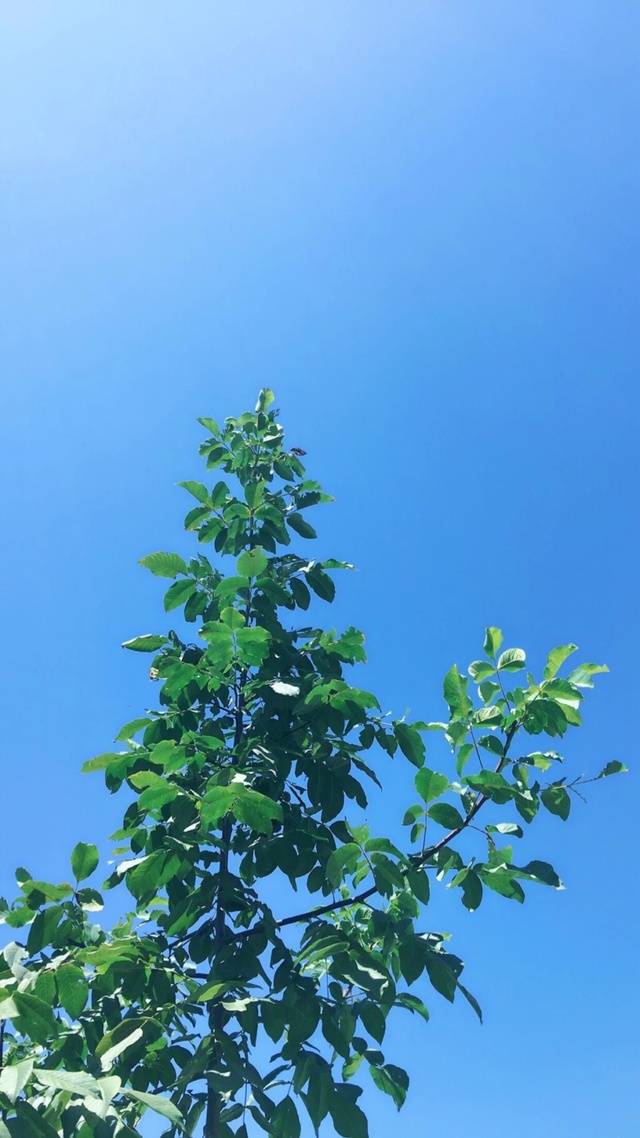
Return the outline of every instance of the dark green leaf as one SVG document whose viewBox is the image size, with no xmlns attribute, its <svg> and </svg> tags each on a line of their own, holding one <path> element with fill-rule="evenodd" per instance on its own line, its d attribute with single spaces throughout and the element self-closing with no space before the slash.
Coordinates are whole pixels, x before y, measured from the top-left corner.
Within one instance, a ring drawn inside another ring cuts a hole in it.
<svg viewBox="0 0 640 1138">
<path fill-rule="evenodd" d="M 83 881 L 93 873 L 99 862 L 99 854 L 96 845 L 79 842 L 75 847 L 71 855 L 71 867 L 77 882 Z"/>
<path fill-rule="evenodd" d="M 170 1100 L 165 1097 L 160 1095 L 137 1091 L 126 1088 L 122 1088 L 122 1093 L 128 1097 L 140 1102 L 155 1112 L 167 1118 L 175 1125 L 180 1125 L 183 1117 L 181 1112 L 177 1106 Z"/>
<path fill-rule="evenodd" d="M 186 578 L 174 582 L 167 591 L 164 598 L 164 608 L 167 612 L 172 610 L 185 603 L 196 590 L 197 586 L 196 582 L 190 578 Z"/>
<path fill-rule="evenodd" d="M 597 777 L 599 779 L 619 773 L 628 772 L 628 767 L 618 760 L 611 760 L 602 770 Z"/>
<path fill-rule="evenodd" d="M 462 895 L 462 903 L 469 912 L 474 912 L 482 902 L 483 892 L 482 882 L 478 876 L 473 870 L 469 870 L 461 883 Z"/>
<path fill-rule="evenodd" d="M 424 870 L 411 869 L 407 873 L 407 882 L 412 893 L 421 903 L 428 904 L 430 897 L 430 889 L 429 878 Z"/>
<path fill-rule="evenodd" d="M 331 577 L 316 565 L 306 573 L 306 581 L 313 591 L 322 599 L 330 603 L 334 600 L 335 594 L 335 585 Z"/>
<path fill-rule="evenodd" d="M 286 515 L 287 524 L 297 533 L 303 538 L 312 539 L 318 537 L 315 530 L 297 511 Z"/>
<path fill-rule="evenodd" d="M 424 741 L 416 728 L 404 722 L 395 722 L 393 728 L 395 737 L 402 752 L 416 767 L 422 767 L 425 757 L 426 751 Z"/>
<path fill-rule="evenodd" d="M 448 829 L 456 829 L 461 828 L 464 824 L 464 819 L 457 809 L 453 806 L 447 803 L 437 803 L 428 810 L 428 816 L 436 823 Z"/>
<path fill-rule="evenodd" d="M 571 801 L 568 791 L 562 786 L 552 786 L 542 791 L 540 796 L 543 804 L 549 812 L 560 817 L 564 822 L 568 818 L 571 806 Z"/>
<path fill-rule="evenodd" d="M 483 1018 L 482 1011 L 478 1002 L 472 994 L 458 980 L 458 989 L 463 995 L 475 1012 L 482 1024 Z"/>
<path fill-rule="evenodd" d="M 270 1118 L 270 1134 L 275 1138 L 300 1138 L 301 1128 L 298 1113 L 292 1098 L 288 1096 L 278 1103 Z"/>
<path fill-rule="evenodd" d="M 538 881 L 557 889 L 562 889 L 562 882 L 554 869 L 549 863 L 537 860 L 533 860 L 528 863 L 522 868 L 522 872 L 534 878 Z"/>
<path fill-rule="evenodd" d="M 356 1103 L 344 1095 L 336 1093 L 331 1100 L 329 1108 L 335 1131 L 344 1138 L 368 1138 L 368 1125 L 366 1116 Z"/>
<path fill-rule="evenodd" d="M 310 599 L 309 590 L 302 580 L 296 577 L 292 577 L 289 583 L 295 601 L 298 607 L 304 610 L 309 609 Z"/>
<path fill-rule="evenodd" d="M 358 1003 L 358 1013 L 363 1024 L 368 1033 L 379 1043 L 382 1043 L 385 1034 L 386 1024 L 385 1017 L 379 1006 L 374 1002 L 366 1000 Z"/>
</svg>

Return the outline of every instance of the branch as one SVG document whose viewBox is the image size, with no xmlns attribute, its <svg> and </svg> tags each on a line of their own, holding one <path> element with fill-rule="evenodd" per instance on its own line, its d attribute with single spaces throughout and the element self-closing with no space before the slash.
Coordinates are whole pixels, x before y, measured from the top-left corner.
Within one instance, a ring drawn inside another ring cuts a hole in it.
<svg viewBox="0 0 640 1138">
<path fill-rule="evenodd" d="M 316 918 L 366 901 L 378 891 L 374 884 L 364 891 L 352 897 L 328 903 L 275 921 L 275 930 L 291 925 Z M 438 842 L 420 854 L 408 856 L 412 869 L 423 868 L 427 862 L 449 844 L 453 839 L 470 826 L 479 811 L 489 799 L 486 795 L 481 794 L 464 820 L 462 825 L 450 831 Z M 495 773 L 500 773 L 507 760 L 509 748 L 521 724 L 516 720 L 506 733 L 504 749 L 499 761 L 494 768 Z M 260 922 L 250 928 L 237 931 L 234 935 L 233 940 L 240 940 L 265 931 L 265 924 Z M 211 928 L 214 922 L 210 919 L 191 933 L 181 939 L 181 944 L 189 940 L 198 933 Z M 404 877 L 409 870 L 402 870 Z"/>
<path fill-rule="evenodd" d="M 363 892 L 352 897 L 323 905 L 279 920 L 275 922 L 276 929 L 307 920 L 312 920 L 327 913 L 358 904 L 365 901 L 377 892 L 377 886 L 373 885 Z M 461 826 L 452 830 L 437 843 L 418 855 L 408 855 L 412 868 L 421 868 L 434 856 L 469 826 L 481 808 L 488 800 L 487 795 L 480 795 Z M 493 770 L 499 774 L 507 759 L 509 748 L 520 725 L 519 721 L 515 721 L 506 733 L 503 754 Z M 260 923 L 249 929 L 242 930 L 235 934 L 235 939 L 240 939 L 264 931 L 265 925 Z M 409 871 L 403 870 L 403 877 Z"/>
<path fill-rule="evenodd" d="M 452 830 L 433 846 L 425 850 L 423 854 L 415 856 L 413 860 L 414 867 L 422 867 L 428 860 L 434 856 L 458 835 L 468 827 L 479 811 L 488 800 L 487 795 L 481 794 L 470 811 L 466 816 L 462 825 Z M 517 719 L 506 732 L 505 743 L 502 756 L 494 768 L 494 773 L 500 773 L 507 760 L 509 748 L 520 725 Z"/>
</svg>

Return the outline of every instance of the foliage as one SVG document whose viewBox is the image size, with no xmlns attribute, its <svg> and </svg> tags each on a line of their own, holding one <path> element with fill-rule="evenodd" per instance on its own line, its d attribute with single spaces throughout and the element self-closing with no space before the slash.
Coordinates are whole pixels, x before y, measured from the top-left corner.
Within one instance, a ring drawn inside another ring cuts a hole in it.
<svg viewBox="0 0 640 1138">
<path fill-rule="evenodd" d="M 267 389 L 254 412 L 224 422 L 200 420 L 210 436 L 200 449 L 208 470 L 223 474 L 212 487 L 193 480 L 181 484 L 196 501 L 184 523 L 200 544 L 233 561 L 227 576 L 201 551 L 187 563 L 174 553 L 154 552 L 141 561 L 156 576 L 170 579 L 163 606 L 199 628 L 193 643 L 178 631 L 137 636 L 124 647 L 151 656 L 150 678 L 158 683 L 159 708 L 125 725 L 116 740 L 124 747 L 86 762 L 85 771 L 102 771 L 109 791 L 129 790 L 122 825 L 115 835 L 117 864 L 102 889 L 127 889 L 133 909 L 107 933 L 95 922 L 103 896 L 89 881 L 99 865 L 96 846 L 79 842 L 71 856 L 72 881 L 52 885 L 18 869 L 19 896 L 11 905 L 2 901 L 2 919 L 17 937 L 0 955 L 0 1137 L 133 1138 L 146 1110 L 165 1116 L 168 1135 L 298 1137 L 303 1109 L 316 1130 L 327 1117 L 345 1138 L 365 1138 L 368 1129 L 356 1076 L 367 1075 L 401 1107 L 410 1078 L 382 1052 L 388 1016 L 397 1008 L 429 1019 L 422 996 L 407 990 L 422 979 L 450 1002 L 459 992 L 480 1015 L 479 1006 L 461 981 L 462 961 L 447 948 L 445 935 L 422 930 L 433 884 L 446 883 L 470 911 L 480 906 L 485 888 L 522 903 L 526 882 L 561 887 L 551 864 L 518 858 L 512 846 L 542 808 L 565 820 L 583 779 L 563 776 L 560 753 L 539 749 L 579 725 L 583 692 L 604 667 L 586 663 L 558 677 L 575 645 L 552 649 L 540 680 L 527 673 L 524 651 L 502 648 L 502 633 L 489 627 L 482 657 L 463 674 L 455 665 L 444 678 L 445 721 L 413 723 L 384 714 L 374 694 L 352 683 L 352 666 L 365 662 L 364 636 L 352 626 L 340 634 L 294 620 L 315 598 L 331 603 L 335 593 L 334 573 L 352 568 L 343 562 L 310 558 L 292 551 L 293 541 L 317 536 L 306 516 L 310 507 L 332 500 L 305 472 L 299 450 L 287 448 Z M 406 846 L 370 833 L 362 818 L 370 785 L 378 786 L 386 757 L 397 753 L 415 767 L 416 801 L 405 810 Z M 282 876 L 303 893 L 300 911 L 282 917 L 273 912 L 262 884 Z M 443 731 L 453 752 L 453 775 L 426 766 L 425 733 Z M 598 778 L 626 769 L 611 761 Z"/>
</svg>

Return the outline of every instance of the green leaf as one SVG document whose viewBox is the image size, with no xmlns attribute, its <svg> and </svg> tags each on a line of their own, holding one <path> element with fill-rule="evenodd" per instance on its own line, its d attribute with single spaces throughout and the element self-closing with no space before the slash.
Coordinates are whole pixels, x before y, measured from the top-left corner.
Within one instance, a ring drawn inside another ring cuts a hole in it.
<svg viewBox="0 0 640 1138">
<path fill-rule="evenodd" d="M 237 566 L 237 571 L 240 576 L 245 576 L 250 578 L 254 578 L 260 575 L 264 570 L 268 564 L 268 560 L 264 550 L 260 547 L 256 547 L 242 553 L 238 559 Z"/>
<path fill-rule="evenodd" d="M 220 622 L 206 622 L 200 631 L 200 636 L 208 643 L 207 658 L 218 668 L 225 669 L 232 663 L 234 656 L 234 643 L 231 629 Z"/>
<path fill-rule="evenodd" d="M 483 892 L 482 882 L 477 874 L 473 870 L 469 870 L 460 885 L 462 892 L 462 903 L 469 912 L 474 912 L 482 902 Z"/>
<path fill-rule="evenodd" d="M 515 672 L 520 670 L 525 667 L 526 658 L 526 654 L 523 649 L 516 648 L 509 649 L 502 653 L 499 658 L 497 664 L 498 671 Z"/>
<path fill-rule="evenodd" d="M 75 847 L 71 855 L 71 868 L 77 882 L 83 881 L 91 875 L 95 870 L 99 862 L 99 853 L 96 845 L 79 842 Z"/>
<path fill-rule="evenodd" d="M 272 834 L 273 823 L 282 821 L 283 811 L 280 803 L 256 791 L 241 784 L 237 784 L 236 799 L 232 807 L 232 811 L 236 818 L 260 834 Z"/>
<path fill-rule="evenodd" d="M 619 773 L 628 772 L 629 768 L 621 762 L 617 760 L 611 760 L 596 777 L 599 779 Z"/>
<path fill-rule="evenodd" d="M 469 673 L 476 683 L 480 683 L 496 673 L 495 665 L 487 661 L 474 661 L 469 667 Z"/>
<path fill-rule="evenodd" d="M 481 792 L 498 804 L 503 804 L 509 801 L 514 795 L 514 787 L 497 771 L 485 770 L 478 774 L 466 776 L 465 781 L 473 790 Z"/>
<path fill-rule="evenodd" d="M 569 644 L 564 646 L 559 646 L 551 650 L 547 658 L 547 662 L 543 674 L 546 681 L 555 676 L 559 669 L 567 658 L 577 650 L 577 646 L 573 644 Z"/>
<path fill-rule="evenodd" d="M 135 1045 L 143 1038 L 143 1030 L 139 1022 L 132 1020 L 128 1021 L 124 1020 L 118 1023 L 116 1027 L 101 1037 L 96 1047 L 95 1054 L 100 1059 L 102 1071 L 106 1071 L 111 1068 L 116 1058 Z"/>
<path fill-rule="evenodd" d="M 464 819 L 457 809 L 453 806 L 447 803 L 437 803 L 428 810 L 428 815 L 433 821 L 447 829 L 460 829 L 464 824 Z"/>
<path fill-rule="evenodd" d="M 468 677 L 461 675 L 455 664 L 445 676 L 443 683 L 443 695 L 453 715 L 467 716 L 472 709 L 472 702 L 467 694 L 468 682 Z"/>
<path fill-rule="evenodd" d="M 586 663 L 579 666 L 568 675 L 567 680 L 571 683 L 578 687 L 593 687 L 592 675 L 609 672 L 608 665 L 599 665 L 591 663 Z"/>
<path fill-rule="evenodd" d="M 361 856 L 360 847 L 354 843 L 347 843 L 333 851 L 326 864 L 326 873 L 327 879 L 334 888 L 340 885 L 346 873 L 353 873 Z"/>
<path fill-rule="evenodd" d="M 435 772 L 426 767 L 422 767 L 415 776 L 415 783 L 416 789 L 423 800 L 427 804 L 443 795 L 449 787 L 449 780 L 445 775 Z"/>
<path fill-rule="evenodd" d="M 267 387 L 260 390 L 255 409 L 256 413 L 265 413 L 275 400 L 275 396 L 273 390 Z"/>
<path fill-rule="evenodd" d="M 85 1072 L 37 1069 L 34 1073 L 34 1078 L 43 1086 L 68 1092 L 82 1097 L 91 1096 L 101 1098 L 100 1086 L 97 1080 L 91 1075 Z"/>
<path fill-rule="evenodd" d="M 148 569 L 156 576 L 174 578 L 180 573 L 187 574 L 188 570 L 185 562 L 178 554 L 163 552 L 154 552 L 140 559 L 139 564 Z"/>
<path fill-rule="evenodd" d="M 395 1002 L 396 1006 L 404 1007 L 411 1012 L 419 1014 L 426 1022 L 429 1022 L 430 1015 L 428 1010 L 420 998 L 410 993 L 399 993 L 396 997 Z"/>
<path fill-rule="evenodd" d="M 271 1115 L 269 1133 L 275 1138 L 299 1138 L 301 1131 L 301 1126 L 297 1110 L 292 1098 L 288 1096 L 277 1104 Z"/>
<path fill-rule="evenodd" d="M 34 1059 L 30 1058 L 20 1061 L 8 1066 L 4 1066 L 0 1072 L 0 1092 L 8 1098 L 13 1104 L 30 1079 L 34 1065 Z"/>
<path fill-rule="evenodd" d="M 503 641 L 503 635 L 501 629 L 494 627 L 488 627 L 485 632 L 484 647 L 484 651 L 491 659 L 495 659 Z"/>
<path fill-rule="evenodd" d="M 167 591 L 164 598 L 164 609 L 166 612 L 171 611 L 183 604 L 197 591 L 197 584 L 192 578 L 186 578 L 174 582 Z"/>
<path fill-rule="evenodd" d="M 404 1105 L 409 1085 L 409 1078 L 405 1070 L 394 1065 L 388 1064 L 382 1067 L 370 1065 L 369 1070 L 374 1083 L 378 1088 L 392 1098 L 398 1110 Z"/>
<path fill-rule="evenodd" d="M 414 766 L 421 768 L 424 762 L 426 750 L 424 742 L 421 736 L 415 727 L 403 722 L 395 722 L 393 726 L 394 734 L 401 751 L 409 760 Z"/>
<path fill-rule="evenodd" d="M 510 871 L 498 867 L 497 869 L 488 871 L 483 869 L 481 873 L 482 882 L 491 889 L 502 896 L 523 903 L 525 898 L 524 892 L 519 884 Z"/>
<path fill-rule="evenodd" d="M 224 481 L 218 481 L 213 488 L 211 492 L 210 499 L 211 505 L 213 509 L 218 509 L 223 506 L 230 493 L 229 488 Z"/>
<path fill-rule="evenodd" d="M 220 429 L 217 423 L 213 418 L 207 417 L 200 417 L 196 420 L 202 425 L 213 435 L 218 438 L 221 434 Z"/>
<path fill-rule="evenodd" d="M 120 730 L 115 739 L 116 742 L 123 741 L 131 739 L 142 730 L 146 728 L 154 721 L 147 717 L 140 717 L 125 724 Z M 128 753 L 123 751 L 120 755 L 114 757 L 121 757 Z M 103 756 L 106 758 L 110 756 Z"/>
<path fill-rule="evenodd" d="M 496 832 L 505 835 L 513 835 L 519 838 L 523 837 L 523 830 L 518 824 L 512 823 L 500 823 L 495 825 L 487 825 L 486 829 L 488 833 L 492 833 Z"/>
<path fill-rule="evenodd" d="M 229 628 L 234 632 L 241 628 L 245 627 L 246 621 L 244 615 L 237 609 L 232 606 L 228 606 L 223 609 L 220 614 L 220 620 Z"/>
<path fill-rule="evenodd" d="M 209 493 L 205 485 L 197 481 L 189 480 L 178 482 L 178 486 L 185 489 L 200 502 L 204 504 L 209 504 Z"/>
<path fill-rule="evenodd" d="M 550 813 L 560 817 L 565 822 L 569 816 L 571 805 L 571 801 L 568 791 L 562 786 L 552 786 L 542 791 L 540 796 L 543 804 Z"/>
<path fill-rule="evenodd" d="M 456 772 L 459 777 L 461 776 L 470 758 L 474 751 L 473 743 L 465 743 L 459 746 L 456 761 Z"/>
<path fill-rule="evenodd" d="M 269 654 L 271 637 L 269 632 L 263 627 L 239 628 L 235 635 L 237 645 L 238 655 L 242 663 L 248 667 L 259 666 Z"/>
<path fill-rule="evenodd" d="M 502 723 L 503 719 L 503 715 L 499 708 L 493 705 L 481 708 L 474 712 L 473 717 L 473 721 L 475 725 L 480 725 L 493 724 L 494 726 Z"/>
<path fill-rule="evenodd" d="M 167 643 L 167 637 L 158 635 L 146 634 L 127 641 L 122 644 L 123 647 L 133 651 L 142 652 L 156 652 Z"/>
<path fill-rule="evenodd" d="M 236 797 L 236 792 L 233 786 L 216 786 L 207 791 L 201 802 L 201 813 L 203 821 L 215 827 L 223 817 L 229 812 Z"/>
<path fill-rule="evenodd" d="M 170 1100 L 160 1095 L 137 1091 L 123 1087 L 121 1092 L 128 1097 L 140 1102 L 155 1112 L 167 1118 L 175 1125 L 179 1126 L 182 1122 L 183 1117 L 182 1113 L 176 1105 Z"/>
<path fill-rule="evenodd" d="M 12 997 L 17 1013 L 19 1030 L 26 1035 L 30 1035 L 35 1042 L 50 1046 L 52 1038 L 55 1038 L 58 1032 L 58 1023 L 55 1018 L 50 1007 L 43 1001 L 32 994 L 25 992 L 15 992 Z M 6 1018 L 2 1007 L 9 1002 L 5 1000 L 0 1005 L 0 1018 Z M 7 1018 L 15 1018 L 9 1011 Z"/>
<path fill-rule="evenodd" d="M 202 522 L 210 517 L 211 513 L 211 507 L 199 506 L 190 510 L 184 518 L 184 528 L 188 531 L 196 531 Z M 217 528 L 212 535 L 214 538 L 222 524 L 219 519 L 214 519 L 217 523 Z M 198 540 L 204 540 L 202 535 L 205 527 L 203 526 Z"/>
</svg>

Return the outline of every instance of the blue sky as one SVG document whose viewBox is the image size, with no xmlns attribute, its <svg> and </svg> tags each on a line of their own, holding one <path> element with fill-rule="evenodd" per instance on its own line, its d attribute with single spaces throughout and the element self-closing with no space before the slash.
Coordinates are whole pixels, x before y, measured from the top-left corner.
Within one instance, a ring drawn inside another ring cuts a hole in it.
<svg viewBox="0 0 640 1138">
<path fill-rule="evenodd" d="M 59 880 L 75 840 L 97 840 L 105 854 L 122 809 L 95 777 L 78 774 L 83 759 L 108 749 L 118 728 L 152 701 L 143 663 L 118 647 L 135 633 L 165 630 L 160 586 L 135 563 L 152 549 L 190 549 L 180 529 L 185 506 L 177 480 L 200 476 L 196 416 L 240 413 L 265 383 L 275 389 L 290 443 L 308 450 L 308 467 L 337 497 L 318 517 L 318 553 L 357 563 L 327 621 L 365 628 L 370 659 L 366 683 L 395 712 L 439 718 L 441 675 L 478 656 L 485 624 L 496 624 L 539 665 L 550 646 L 574 640 L 586 658 L 612 667 L 588 699 L 584 730 L 564 748 L 574 770 L 595 772 L 613 757 L 635 765 L 637 723 L 638 271 L 640 16 L 637 4 L 539 0 L 466 2 L 174 3 L 33 3 L 4 11 L 0 53 L 2 220 L 2 413 L 0 427 L 3 631 L 2 674 L 3 832 L 0 891 L 11 894 L 14 865 Z M 566 1138 L 630 1138 L 638 1133 L 637 773 L 599 784 L 566 825 L 548 817 L 527 838 L 526 854 L 553 861 L 567 885 L 566 893 L 531 890 L 522 908 L 493 897 L 471 917 L 447 894 L 434 906 L 433 925 L 450 930 L 487 1018 L 482 1029 L 468 1010 L 430 995 L 431 1025 L 400 1021 L 386 1056 L 409 1067 L 413 1087 L 402 1115 L 372 1094 L 371 1138 L 393 1133 Z M 388 768 L 388 796 L 372 807 L 371 824 L 382 829 L 410 794 L 399 766 Z"/>
</svg>

